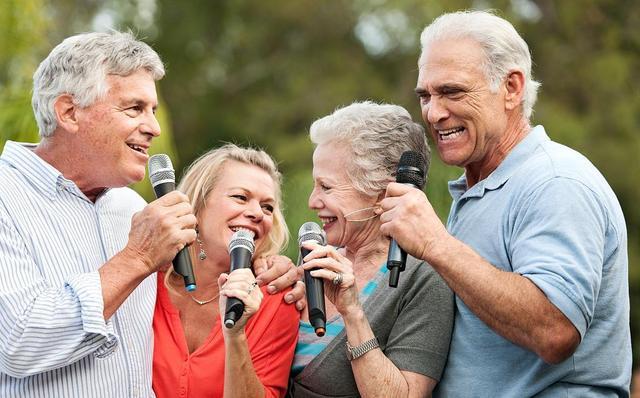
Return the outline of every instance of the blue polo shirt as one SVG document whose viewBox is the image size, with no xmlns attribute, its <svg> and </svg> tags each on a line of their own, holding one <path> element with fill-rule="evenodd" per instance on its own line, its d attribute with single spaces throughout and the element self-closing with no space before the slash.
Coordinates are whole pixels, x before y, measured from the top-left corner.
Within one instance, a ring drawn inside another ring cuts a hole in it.
<svg viewBox="0 0 640 398">
<path fill-rule="evenodd" d="M 541 126 L 537 126 L 515 147 L 493 173 L 467 190 L 465 176 L 448 184 L 453 201 L 448 221 L 448 232 L 470 246 L 481 256 L 499 269 L 520 274 L 535 283 L 549 299 L 570 320 L 580 333 L 581 342 L 574 355 L 558 365 L 548 365 L 532 352 L 513 344 L 490 329 L 456 296 L 456 316 L 448 362 L 435 395 L 441 397 L 589 397 L 629 397 L 632 357 L 629 324 L 628 265 L 626 227 L 622 211 L 615 195 L 604 178 L 586 158 L 572 149 L 551 141 Z"/>
</svg>

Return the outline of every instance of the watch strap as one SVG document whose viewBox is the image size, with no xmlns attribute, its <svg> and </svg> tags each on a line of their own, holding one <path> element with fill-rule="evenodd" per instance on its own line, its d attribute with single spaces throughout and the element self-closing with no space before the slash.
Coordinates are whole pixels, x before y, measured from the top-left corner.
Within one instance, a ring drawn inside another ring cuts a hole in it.
<svg viewBox="0 0 640 398">
<path fill-rule="evenodd" d="M 374 337 L 374 338 L 363 343 L 355 347 L 350 345 L 348 341 L 346 342 L 347 350 L 347 358 L 351 361 L 357 358 L 374 349 L 379 347 L 378 339 Z"/>
</svg>

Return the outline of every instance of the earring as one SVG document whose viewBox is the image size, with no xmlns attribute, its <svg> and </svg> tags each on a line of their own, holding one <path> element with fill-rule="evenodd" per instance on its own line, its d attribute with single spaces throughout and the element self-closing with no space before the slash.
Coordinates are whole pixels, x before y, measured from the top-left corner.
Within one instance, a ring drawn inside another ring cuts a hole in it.
<svg viewBox="0 0 640 398">
<path fill-rule="evenodd" d="M 207 257 L 205 250 L 204 252 L 203 244 L 200 238 L 199 231 L 196 230 L 197 234 L 197 240 L 199 247 L 199 251 L 198 258 L 202 261 L 206 259 Z"/>
</svg>

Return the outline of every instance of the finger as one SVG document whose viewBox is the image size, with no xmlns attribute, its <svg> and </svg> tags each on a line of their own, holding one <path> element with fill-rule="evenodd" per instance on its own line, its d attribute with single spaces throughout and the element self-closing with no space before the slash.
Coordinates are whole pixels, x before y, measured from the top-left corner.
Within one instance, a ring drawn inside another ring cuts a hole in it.
<svg viewBox="0 0 640 398">
<path fill-rule="evenodd" d="M 286 280 L 279 279 L 286 275 L 294 269 L 294 274 L 296 268 L 292 261 L 286 262 L 276 262 L 266 271 L 261 274 L 256 278 L 261 285 L 268 284 L 268 292 L 271 294 L 275 293 L 282 288 L 293 284 L 296 279 L 290 275 L 285 278 L 289 278 L 288 284 L 286 284 Z"/>
<path fill-rule="evenodd" d="M 185 194 L 181 192 L 176 190 L 168 193 L 150 203 L 166 207 L 170 206 L 183 202 L 190 203 L 189 198 Z"/>
<path fill-rule="evenodd" d="M 324 257 L 325 258 L 320 258 L 304 263 L 302 266 L 304 270 L 310 270 L 314 268 L 325 269 L 336 272 L 343 272 L 349 271 L 345 265 L 339 262 L 332 258 Z"/>
<path fill-rule="evenodd" d="M 267 293 L 273 294 L 283 290 L 289 287 L 295 283 L 299 279 L 298 272 L 296 268 L 290 268 L 287 272 L 270 282 L 267 288 Z"/>
<path fill-rule="evenodd" d="M 256 276 L 258 276 L 264 272 L 268 270 L 267 262 L 267 258 L 261 257 L 254 260 L 253 267 Z"/>
<path fill-rule="evenodd" d="M 337 259 L 343 258 L 336 250 L 333 246 L 324 246 L 315 244 L 315 246 L 309 254 L 303 258 L 303 262 L 308 262 L 312 260 L 317 258 L 330 257 Z"/>
<path fill-rule="evenodd" d="M 408 192 L 412 189 L 416 189 L 412 187 L 412 186 L 395 182 L 391 182 L 387 185 L 386 194 L 386 198 L 401 196 Z"/>
<path fill-rule="evenodd" d="M 290 292 L 285 295 L 284 299 L 286 303 L 290 304 L 296 302 L 296 303 L 304 299 L 304 304 L 306 307 L 306 302 L 305 298 L 306 290 L 305 285 L 302 281 L 298 280 L 293 286 Z M 299 310 L 302 309 L 295 305 Z"/>
<path fill-rule="evenodd" d="M 330 282 L 332 282 L 336 278 L 337 274 L 336 272 L 324 269 L 317 269 L 319 270 L 314 270 L 310 272 L 313 277 L 317 278 L 321 278 Z M 352 279 L 352 275 L 343 273 L 342 281 L 341 286 L 345 285 L 345 281 L 346 283 Z"/>
<path fill-rule="evenodd" d="M 219 291 L 221 291 L 223 286 L 226 282 L 228 278 L 228 274 L 224 273 L 221 273 L 218 278 L 217 283 L 218 283 Z"/>
</svg>

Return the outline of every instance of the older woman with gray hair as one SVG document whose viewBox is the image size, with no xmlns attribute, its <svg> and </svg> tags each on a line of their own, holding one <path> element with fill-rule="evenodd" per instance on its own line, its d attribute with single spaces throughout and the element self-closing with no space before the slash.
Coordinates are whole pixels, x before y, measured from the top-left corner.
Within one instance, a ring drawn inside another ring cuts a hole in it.
<svg viewBox="0 0 640 398">
<path fill-rule="evenodd" d="M 327 237 L 327 247 L 309 241 L 304 245 L 312 251 L 305 259 L 304 269 L 314 269 L 311 275 L 323 279 L 327 304 L 327 330 L 324 336 L 318 338 L 304 313 L 288 393 L 293 397 L 350 396 L 375 397 L 422 397 L 430 394 L 441 376 L 448 352 L 453 322 L 453 295 L 442 279 L 428 264 L 412 258 L 408 259 L 405 271 L 397 288 L 390 288 L 386 282 L 389 239 L 380 233 L 380 221 L 376 213 L 377 203 L 384 197 L 387 184 L 392 181 L 402 152 L 409 150 L 419 152 L 429 161 L 429 152 L 423 128 L 414 122 L 404 108 L 394 105 L 360 102 L 337 110 L 313 123 L 310 129 L 311 139 L 316 146 L 313 157 L 314 188 L 309 198 L 309 207 L 317 212 Z"/>
</svg>

